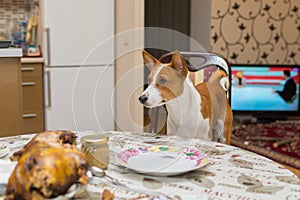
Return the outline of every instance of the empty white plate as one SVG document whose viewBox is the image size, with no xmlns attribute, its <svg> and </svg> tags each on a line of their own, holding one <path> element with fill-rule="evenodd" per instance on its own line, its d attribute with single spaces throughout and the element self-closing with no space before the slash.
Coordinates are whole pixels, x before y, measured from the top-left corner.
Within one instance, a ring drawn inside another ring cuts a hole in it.
<svg viewBox="0 0 300 200">
<path fill-rule="evenodd" d="M 16 161 L 4 160 L 0 159 L 0 185 L 1 183 L 3 184 L 7 184 L 8 182 L 8 180 L 17 163 Z"/>
<path fill-rule="evenodd" d="M 187 147 L 161 146 L 139 146 L 141 147 L 132 148 L 122 152 L 118 153 L 116 157 L 118 162 L 123 166 L 141 173 L 149 175 L 160 176 L 171 176 L 180 174 L 188 172 L 202 167 L 208 163 L 208 159 L 207 155 L 203 154 L 199 150 Z"/>
<path fill-rule="evenodd" d="M 0 158 L 6 156 L 9 152 L 9 148 L 8 147 L 4 145 L 0 145 Z"/>
</svg>

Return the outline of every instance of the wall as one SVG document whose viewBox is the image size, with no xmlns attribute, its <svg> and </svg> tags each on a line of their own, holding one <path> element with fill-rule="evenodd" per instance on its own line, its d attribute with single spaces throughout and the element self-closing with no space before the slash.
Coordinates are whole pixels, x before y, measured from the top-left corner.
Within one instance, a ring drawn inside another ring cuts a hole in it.
<svg viewBox="0 0 300 200">
<path fill-rule="evenodd" d="M 228 58 L 230 63 L 255 64 L 259 63 L 276 64 L 300 64 L 300 0 L 279 0 L 275 1 L 269 0 L 258 0 L 254 1 L 236 0 L 212 0 L 211 13 L 211 33 L 210 37 L 211 51 L 219 53 Z"/>
<path fill-rule="evenodd" d="M 190 11 L 191 9 L 190 30 L 190 35 L 198 44 L 195 45 L 195 43 L 191 42 L 190 46 L 190 50 L 193 51 L 200 51 L 199 46 L 197 45 L 201 45 L 205 50 L 209 51 L 210 49 L 210 26 L 211 6 L 211 0 L 200 0 L 202 1 L 196 0 L 191 0 L 191 6 Z"/>
<path fill-rule="evenodd" d="M 115 75 L 115 122 L 116 130 L 130 131 L 139 132 L 143 132 L 143 105 L 138 100 L 139 95 L 142 93 L 143 89 L 144 79 L 143 62 L 141 53 L 144 46 L 144 0 L 115 0 Z"/>
<path fill-rule="evenodd" d="M 31 6 L 34 1 L 35 0 L 0 0 L 0 36 L 5 37 L 7 40 L 6 35 L 8 30 L 6 29 L 10 26 L 10 22 L 11 22 L 15 23 L 19 18 L 24 16 L 27 17 L 30 11 Z"/>
</svg>

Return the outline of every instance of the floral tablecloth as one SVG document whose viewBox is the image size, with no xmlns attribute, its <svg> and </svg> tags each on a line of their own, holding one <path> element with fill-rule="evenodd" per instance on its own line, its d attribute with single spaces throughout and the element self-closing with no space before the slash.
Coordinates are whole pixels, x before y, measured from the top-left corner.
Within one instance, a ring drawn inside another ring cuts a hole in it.
<svg viewBox="0 0 300 200">
<path fill-rule="evenodd" d="M 197 139 L 188 140 L 183 138 L 155 135 L 144 133 L 116 132 L 106 132 L 105 134 L 109 137 L 110 159 L 110 163 L 106 173 L 109 177 L 117 179 L 117 182 L 127 186 L 117 186 L 112 183 L 111 179 L 105 178 L 92 178 L 86 189 L 94 199 L 100 198 L 101 194 L 104 189 L 108 189 L 115 194 L 115 199 L 196 199 L 201 200 L 205 199 L 224 200 L 228 199 L 233 200 L 284 200 L 293 200 L 300 199 L 300 181 L 293 173 L 274 162 L 266 158 L 239 148 L 219 143 L 204 141 Z M 205 166 L 197 170 L 180 175 L 167 177 L 150 176 L 137 173 L 122 166 L 116 161 L 116 154 L 129 148 L 133 148 L 139 146 L 148 146 L 150 145 L 163 145 L 183 147 L 192 147 L 208 155 L 209 159 L 209 163 Z M 11 150 L 8 156 L 0 158 L 0 183 L 6 183 L 11 172 L 12 164 L 9 160 L 9 156 L 15 151 L 19 149 L 27 143 L 34 135 L 22 135 L 17 137 L 0 138 L 0 145 L 7 145 Z M 94 133 L 88 132 L 77 132 L 78 136 L 78 146 L 80 146 L 80 136 Z"/>
</svg>

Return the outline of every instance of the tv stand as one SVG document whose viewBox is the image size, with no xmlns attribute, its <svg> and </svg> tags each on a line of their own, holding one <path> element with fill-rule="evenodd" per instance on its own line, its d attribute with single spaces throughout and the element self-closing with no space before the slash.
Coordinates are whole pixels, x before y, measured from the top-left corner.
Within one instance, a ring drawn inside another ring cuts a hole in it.
<svg viewBox="0 0 300 200">
<path fill-rule="evenodd" d="M 250 115 L 234 115 L 234 119 L 233 120 L 234 124 L 248 124 L 255 123 L 257 122 L 257 118 L 254 117 Z"/>
<path fill-rule="evenodd" d="M 271 123 L 277 121 L 285 121 L 289 118 L 285 117 L 256 117 L 258 123 Z"/>
<path fill-rule="evenodd" d="M 270 123 L 278 121 L 285 121 L 289 120 L 289 117 L 270 116 L 263 116 L 247 115 L 234 115 L 234 123 L 237 124 L 245 124 L 262 123 Z"/>
</svg>

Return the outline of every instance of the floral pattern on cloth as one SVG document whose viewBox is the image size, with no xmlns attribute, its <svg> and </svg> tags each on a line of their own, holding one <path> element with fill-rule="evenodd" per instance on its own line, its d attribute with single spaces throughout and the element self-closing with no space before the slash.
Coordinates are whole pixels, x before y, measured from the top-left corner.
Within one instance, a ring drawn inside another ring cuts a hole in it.
<svg viewBox="0 0 300 200">
<path fill-rule="evenodd" d="M 127 163 L 128 159 L 139 154 L 155 152 L 157 153 L 170 152 L 176 153 L 177 156 L 181 156 L 184 155 L 184 158 L 188 160 L 192 160 L 196 161 L 196 166 L 200 165 L 203 163 L 208 162 L 208 159 L 206 155 L 202 153 L 198 150 L 192 148 L 184 147 L 180 148 L 171 146 L 139 146 L 141 147 L 134 148 L 130 148 L 118 154 L 117 157 L 120 161 L 124 163 L 124 164 Z"/>
</svg>

